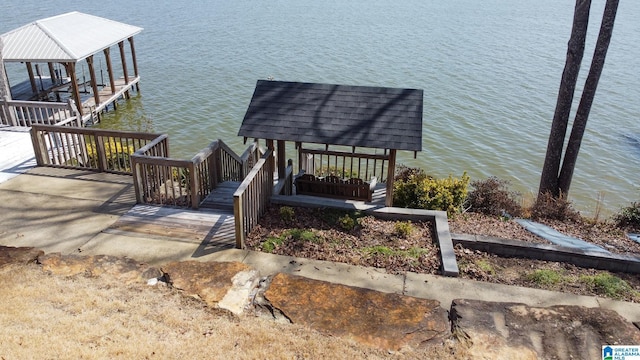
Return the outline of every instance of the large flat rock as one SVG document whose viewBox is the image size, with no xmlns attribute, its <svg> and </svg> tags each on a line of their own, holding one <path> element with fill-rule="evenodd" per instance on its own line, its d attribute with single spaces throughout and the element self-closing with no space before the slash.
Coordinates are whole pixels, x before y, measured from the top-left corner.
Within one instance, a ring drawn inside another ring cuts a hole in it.
<svg viewBox="0 0 640 360">
<path fill-rule="evenodd" d="M 44 251 L 31 247 L 8 247 L 0 245 L 0 268 L 7 265 L 14 264 L 21 264 L 34 263 L 40 256 L 44 255 Z"/>
<path fill-rule="evenodd" d="M 527 359 L 601 359 L 601 346 L 608 344 L 640 344 L 640 331 L 632 324 L 613 311 L 599 308 L 591 308 L 580 306 L 565 306 L 533 307 L 518 303 L 491 302 L 474 300 L 455 299 L 451 309 L 454 332 L 459 338 L 468 340 L 469 352 L 476 359 L 510 358 Z"/>
<path fill-rule="evenodd" d="M 110 276 L 126 284 L 137 283 L 145 283 L 149 279 L 161 276 L 161 272 L 157 269 L 129 258 L 104 255 L 84 256 L 86 255 L 63 255 L 59 253 L 51 253 L 39 257 L 39 261 L 42 265 L 43 270 L 57 275 L 70 276 L 80 275 L 93 276 Z"/>
<path fill-rule="evenodd" d="M 374 347 L 392 350 L 397 350 L 406 346 L 416 347 L 430 341 L 441 340 L 450 334 L 450 327 L 445 310 L 441 308 L 438 301 L 411 297 L 392 293 L 385 293 L 361 288 L 342 285 L 280 273 L 275 275 L 264 295 L 274 308 L 278 309 L 293 322 L 305 325 L 328 334 L 347 337 Z"/>
<path fill-rule="evenodd" d="M 186 295 L 199 298 L 212 307 L 224 309 L 236 314 L 242 314 L 244 309 L 249 306 L 251 291 L 257 286 L 260 279 L 259 272 L 248 265 L 238 262 L 207 262 L 186 261 L 182 262 L 172 262 L 161 267 L 173 287 L 183 291 Z"/>
</svg>

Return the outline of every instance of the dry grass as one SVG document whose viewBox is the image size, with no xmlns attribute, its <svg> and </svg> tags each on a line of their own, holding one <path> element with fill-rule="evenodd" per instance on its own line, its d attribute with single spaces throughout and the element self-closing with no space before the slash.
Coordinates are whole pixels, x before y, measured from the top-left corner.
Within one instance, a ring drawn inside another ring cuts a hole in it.
<svg viewBox="0 0 640 360">
<path fill-rule="evenodd" d="M 8 266 L 0 269 L 0 325 L 0 359 L 78 359 L 87 358 L 110 359 L 114 358 L 131 359 L 310 359 L 327 358 L 338 359 L 429 358 L 434 355 L 441 358 L 457 358 L 450 353 L 456 349 L 454 345 L 440 345 L 436 348 L 416 350 L 410 349 L 392 353 L 369 348 L 346 339 L 329 337 L 298 325 L 278 323 L 270 319 L 251 316 L 236 318 L 210 310 L 198 300 L 183 297 L 179 292 L 165 286 L 153 287 L 142 284 L 127 286 L 107 277 L 89 278 L 83 276 L 65 277 L 44 274 L 38 265 L 24 266 Z"/>
</svg>

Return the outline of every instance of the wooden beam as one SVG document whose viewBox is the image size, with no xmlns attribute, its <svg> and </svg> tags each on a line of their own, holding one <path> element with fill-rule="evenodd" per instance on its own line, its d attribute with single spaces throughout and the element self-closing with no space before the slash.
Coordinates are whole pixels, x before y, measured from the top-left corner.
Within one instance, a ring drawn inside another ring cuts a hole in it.
<svg viewBox="0 0 640 360">
<path fill-rule="evenodd" d="M 93 61 L 93 55 L 92 55 L 86 58 L 90 75 L 90 79 L 92 88 L 95 105 L 97 108 L 100 104 L 100 101 L 99 92 L 96 79 L 94 66 Z"/>
<path fill-rule="evenodd" d="M 283 180 L 286 176 L 286 145 L 284 140 L 278 140 L 277 143 L 277 156 L 278 174 L 278 178 Z"/>
<path fill-rule="evenodd" d="M 113 69 L 110 54 L 110 48 L 107 48 L 103 50 L 107 67 L 110 84 L 111 92 L 114 95 L 116 91 L 115 86 L 115 81 Z"/>
<path fill-rule="evenodd" d="M 393 206 L 393 195 L 394 181 L 396 161 L 396 149 L 390 149 L 389 154 L 387 179 L 386 184 L 386 188 L 385 207 L 389 207 Z"/>
</svg>

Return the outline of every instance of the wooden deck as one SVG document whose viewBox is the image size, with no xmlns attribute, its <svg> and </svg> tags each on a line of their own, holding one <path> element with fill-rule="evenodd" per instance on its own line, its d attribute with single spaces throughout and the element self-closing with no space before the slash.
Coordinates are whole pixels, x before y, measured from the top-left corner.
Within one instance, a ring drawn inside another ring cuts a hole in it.
<svg viewBox="0 0 640 360">
<path fill-rule="evenodd" d="M 0 183 L 8 180 L 36 166 L 33 148 L 29 132 L 29 128 L 21 127 L 0 126 Z"/>
<path fill-rule="evenodd" d="M 154 239 L 170 239 L 176 241 L 200 244 L 193 257 L 198 257 L 218 251 L 235 247 L 235 223 L 233 213 L 219 210 L 201 209 L 197 211 L 185 209 L 147 205 L 136 205 L 108 228 L 104 232 L 135 237 L 144 237 Z"/>
<path fill-rule="evenodd" d="M 92 111 L 97 114 L 106 109 L 109 105 L 113 105 L 120 98 L 127 96 L 126 94 L 139 83 L 141 77 L 134 77 L 129 79 L 129 84 L 125 84 L 124 78 L 115 79 L 115 90 L 112 94 L 111 86 L 107 85 L 105 86 L 98 92 L 100 101 L 97 105 L 92 93 L 88 96 L 83 96 L 83 113 L 85 117 L 90 116 Z"/>
</svg>

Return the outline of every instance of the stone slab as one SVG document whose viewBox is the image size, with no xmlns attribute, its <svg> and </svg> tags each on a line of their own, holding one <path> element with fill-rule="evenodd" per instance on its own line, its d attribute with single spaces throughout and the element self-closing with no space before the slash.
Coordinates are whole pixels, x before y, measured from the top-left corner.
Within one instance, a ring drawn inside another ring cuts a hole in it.
<svg viewBox="0 0 640 360">
<path fill-rule="evenodd" d="M 598 300 L 594 297 L 544 290 L 515 286 L 483 282 L 466 279 L 442 277 L 426 274 L 406 273 L 405 294 L 416 297 L 436 299 L 446 306 L 457 298 L 461 298 L 488 301 L 496 301 L 525 303 L 531 306 L 547 306 L 560 304 L 593 307 L 599 307 Z"/>
<path fill-rule="evenodd" d="M 150 279 L 159 277 L 163 274 L 158 269 L 130 258 L 105 255 L 87 256 L 73 254 L 67 255 L 63 255 L 59 253 L 52 253 L 38 257 L 44 271 L 58 275 L 69 276 L 82 275 L 94 277 L 101 276 L 109 276 L 127 284 L 136 283 L 140 284 L 145 283 Z"/>
<path fill-rule="evenodd" d="M 379 291 L 391 293 L 402 293 L 404 289 L 404 275 L 398 275 L 388 274 L 385 270 L 371 267 L 360 267 L 341 263 L 300 258 L 249 251 L 243 262 L 252 266 L 259 270 L 263 276 L 272 275 L 279 273 L 284 273 L 306 277 L 312 279 L 327 281 L 339 284 L 378 290 Z"/>
<path fill-rule="evenodd" d="M 604 309 L 573 306 L 532 307 L 519 303 L 495 302 L 455 299 L 451 308 L 452 328 L 457 337 L 465 341 L 470 348 L 469 354 L 474 358 L 480 359 L 499 358 L 539 359 L 601 359 L 601 346 L 608 344 L 640 344 L 640 330 L 613 311 Z"/>
<path fill-rule="evenodd" d="M 446 312 L 437 301 L 381 292 L 305 278 L 300 276 L 279 273 L 275 276 L 264 295 L 267 301 L 294 323 L 302 324 L 331 335 L 347 337 L 374 347 L 392 350 L 397 350 L 407 346 L 417 347 L 428 342 L 441 340 L 449 335 L 450 328 Z"/>
</svg>

